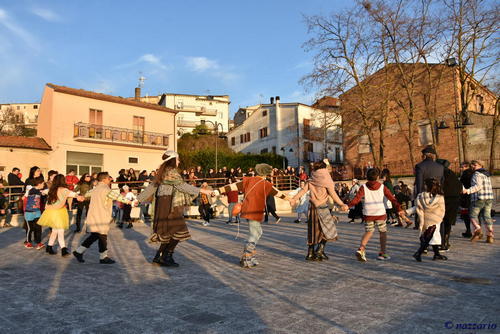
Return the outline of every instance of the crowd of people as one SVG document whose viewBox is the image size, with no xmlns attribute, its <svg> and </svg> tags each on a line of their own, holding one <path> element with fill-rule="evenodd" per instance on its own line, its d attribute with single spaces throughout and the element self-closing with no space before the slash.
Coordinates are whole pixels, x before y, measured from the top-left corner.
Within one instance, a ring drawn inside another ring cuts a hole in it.
<svg viewBox="0 0 500 334">
<path fill-rule="evenodd" d="M 382 261 L 389 260 L 387 231 L 387 225 L 411 227 L 410 215 L 415 215 L 415 229 L 419 230 L 420 247 L 413 255 L 417 261 L 422 261 L 422 256 L 431 245 L 435 260 L 448 260 L 442 253 L 450 250 L 450 233 L 459 212 L 466 228 L 462 236 L 474 242 L 481 240 L 486 232 L 486 243 L 494 243 L 493 220 L 491 214 L 493 198 L 491 179 L 482 161 L 463 162 L 460 177 L 450 170 L 448 161 L 438 159 L 433 147 L 426 147 L 422 152 L 422 161 L 415 166 L 415 181 L 413 190 L 401 180 L 394 185 L 388 169 L 369 168 L 366 173 L 367 182 L 363 184 L 357 179 L 353 179 L 350 188 L 347 183 L 334 182 L 332 175 L 333 168 L 326 159 L 315 163 L 308 174 L 302 166 L 297 172 L 291 166 L 282 172 L 266 164 L 258 164 L 245 174 L 239 169 L 221 168 L 223 184 L 211 186 L 206 182 L 212 175 L 213 169 L 204 173 L 201 167 L 188 171 L 178 172 L 180 157 L 175 151 L 167 151 L 162 155 L 163 163 L 153 172 L 120 169 L 115 181 L 106 171 L 91 175 L 85 173 L 78 179 L 73 169 L 66 175 L 50 170 L 46 179 L 37 165 L 30 169 L 28 177 L 23 183 L 19 168 L 14 168 L 8 177 L 10 186 L 19 187 L 10 193 L 18 196 L 20 201 L 10 200 L 1 195 L 1 214 L 5 215 L 10 203 L 15 205 L 19 202 L 25 219 L 26 238 L 23 245 L 27 248 L 45 249 L 48 254 L 54 255 L 56 240 L 63 257 L 71 255 L 65 243 L 65 231 L 69 229 L 71 208 L 76 208 L 75 233 L 82 231 L 82 221 L 86 224 L 89 235 L 72 253 L 78 262 L 84 262 L 84 253 L 97 240 L 101 264 L 114 264 L 107 251 L 107 235 L 112 221 L 120 228 L 133 228 L 132 219 L 152 220 L 151 241 L 160 244 L 152 263 L 162 266 L 178 267 L 172 255 L 179 242 L 191 238 L 184 216 L 184 208 L 197 203 L 204 226 L 209 226 L 214 202 L 217 196 L 227 196 L 229 216 L 228 222 L 244 220 L 248 223 L 249 233 L 239 262 L 243 268 L 257 267 L 257 245 L 263 233 L 261 225 L 271 214 L 278 224 L 281 219 L 276 213 L 275 197 L 288 201 L 297 213 L 296 223 L 308 221 L 306 261 L 327 261 L 326 244 L 337 240 L 339 232 L 335 208 L 348 212 L 351 224 L 360 219 L 364 226 L 364 233 L 355 254 L 359 261 L 367 262 L 366 247 L 376 228 L 379 232 L 380 246 L 377 258 Z M 292 190 L 280 190 L 272 183 L 280 174 L 297 176 L 300 185 Z M 42 227 L 50 228 L 47 244 L 42 243 Z M 113 180 L 118 184 L 118 190 L 111 190 Z M 1 226 L 6 227 L 5 221 L 1 219 Z M 243 194 L 243 200 L 239 202 L 239 194 Z"/>
</svg>

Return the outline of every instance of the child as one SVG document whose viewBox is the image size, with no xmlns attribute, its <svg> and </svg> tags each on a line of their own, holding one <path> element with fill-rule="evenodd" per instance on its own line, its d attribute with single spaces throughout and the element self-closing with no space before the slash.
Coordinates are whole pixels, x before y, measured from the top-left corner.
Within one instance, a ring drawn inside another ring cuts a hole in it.
<svg viewBox="0 0 500 334">
<path fill-rule="evenodd" d="M 30 189 L 27 194 L 26 206 L 24 214 L 25 219 L 27 223 L 27 237 L 25 247 L 30 249 L 35 248 L 38 250 L 42 249 L 45 245 L 41 242 L 41 238 L 42 228 L 37 223 L 41 215 L 41 199 L 42 193 L 41 191 L 44 187 L 44 181 L 42 177 L 37 177 L 32 180 L 32 185 Z M 35 245 L 34 247 L 31 241 L 34 241 Z"/>
<path fill-rule="evenodd" d="M 211 201 L 210 197 L 203 193 L 200 193 L 199 208 L 199 212 L 201 216 L 204 221 L 202 224 L 204 226 L 209 226 L 210 224 L 211 208 Z M 208 184 L 207 182 L 203 182 L 200 189 L 209 190 Z"/>
<path fill-rule="evenodd" d="M 239 192 L 236 190 L 231 190 L 226 193 L 226 195 L 228 199 L 228 212 L 229 218 L 226 224 L 231 224 L 233 216 L 232 212 L 234 207 L 238 202 Z M 228 179 L 227 185 L 231 184 L 236 182 L 236 179 L 233 177 Z M 236 216 L 236 221 L 239 222 L 239 216 Z"/>
<path fill-rule="evenodd" d="M 416 205 L 413 207 L 407 210 L 407 214 L 417 213 L 420 223 L 420 247 L 413 256 L 418 262 L 422 261 L 421 256 L 430 244 L 432 246 L 434 254 L 433 260 L 447 260 L 446 256 L 440 255 L 439 251 L 439 247 L 441 244 L 440 226 L 445 214 L 445 204 L 442 190 L 440 184 L 436 179 L 431 178 L 424 181 L 426 190 L 418 195 L 415 201 Z"/>
<path fill-rule="evenodd" d="M 301 216 L 304 215 L 307 221 L 308 210 L 309 212 L 310 191 L 307 191 L 299 200 L 295 210 L 297 214 L 297 219 L 293 222 L 300 224 L 301 222 Z M 306 184 L 305 180 L 301 180 L 299 188 L 289 193 L 289 197 L 294 197 L 300 191 L 305 188 Z"/>
<path fill-rule="evenodd" d="M 110 189 L 111 179 L 107 172 L 100 172 L 97 176 L 98 184 L 91 190 L 87 192 L 86 197 L 90 197 L 90 203 L 86 221 L 87 227 L 90 234 L 73 253 L 78 262 L 84 263 L 83 255 L 94 242 L 98 241 L 100 257 L 100 264 L 112 264 L 116 262 L 108 257 L 107 248 L 107 237 L 111 220 L 113 204 L 113 200 L 125 203 L 130 205 L 130 202 L 117 193 Z"/>
<path fill-rule="evenodd" d="M 387 232 L 385 200 L 388 199 L 400 215 L 404 214 L 398 202 L 394 197 L 388 188 L 379 182 L 379 172 L 377 168 L 372 168 L 367 171 L 367 183 L 360 187 L 354 199 L 347 205 L 352 208 L 362 200 L 363 206 L 363 219 L 365 226 L 365 232 L 362 238 L 360 247 L 356 252 L 357 259 L 362 262 L 366 262 L 366 247 L 368 242 L 372 236 L 376 225 L 380 235 L 380 250 L 377 259 L 382 261 L 391 259 L 386 252 Z"/>
<path fill-rule="evenodd" d="M 131 213 L 132 205 L 130 204 L 125 204 L 124 202 L 123 207 L 123 222 L 128 223 L 126 228 L 132 228 L 133 226 L 130 215 Z M 124 194 L 124 198 L 130 202 L 130 203 L 135 202 L 137 198 L 127 185 L 125 185 L 122 187 Z M 123 227 L 123 223 L 120 223 L 119 227 L 121 228 Z"/>
<path fill-rule="evenodd" d="M 71 255 L 66 247 L 64 237 L 64 231 L 69 228 L 69 217 L 68 212 L 65 206 L 68 198 L 73 198 L 77 197 L 79 201 L 83 200 L 84 198 L 69 190 L 66 184 L 64 175 L 58 173 L 55 177 L 48 193 L 47 204 L 45 210 L 38 221 L 38 225 L 43 226 L 51 227 L 52 229 L 46 249 L 46 253 L 53 255 L 57 253 L 52 249 L 57 237 L 57 239 L 61 248 L 61 255 L 64 257 Z"/>
<path fill-rule="evenodd" d="M 6 222 L 6 211 L 8 207 L 8 191 L 4 190 L 2 186 L 4 185 L 0 186 L 0 228 L 7 227 L 11 227 L 11 225 L 10 224 Z"/>
</svg>

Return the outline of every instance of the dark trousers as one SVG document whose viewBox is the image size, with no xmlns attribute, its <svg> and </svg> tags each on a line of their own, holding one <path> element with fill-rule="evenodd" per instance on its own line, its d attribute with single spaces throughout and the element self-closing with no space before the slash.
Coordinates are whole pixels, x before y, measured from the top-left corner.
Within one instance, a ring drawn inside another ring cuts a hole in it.
<svg viewBox="0 0 500 334">
<path fill-rule="evenodd" d="M 436 227 L 435 225 L 432 225 L 425 230 L 420 237 L 420 247 L 417 251 L 417 253 L 421 255 L 428 247 L 431 240 Z M 433 245 L 433 250 L 435 254 L 435 255 L 439 255 L 439 249 L 437 245 Z"/>
<path fill-rule="evenodd" d="M 87 215 L 89 210 L 89 205 L 90 201 L 81 201 L 83 202 L 78 202 L 77 206 L 77 210 L 76 223 L 77 230 L 80 230 L 81 228 L 81 220 L 83 212 L 84 207 Z"/>
<path fill-rule="evenodd" d="M 441 225 L 440 232 L 442 240 L 442 245 L 445 246 L 448 244 L 449 235 L 450 235 L 452 227 L 455 224 L 458 211 L 459 203 L 459 197 L 454 197 L 450 198 L 445 198 L 445 214 Z"/>
<path fill-rule="evenodd" d="M 209 204 L 200 204 L 199 207 L 199 212 L 202 218 L 203 219 L 208 222 L 210 221 L 210 215 L 211 217 L 210 211 L 211 205 Z"/>
<path fill-rule="evenodd" d="M 265 213 L 265 217 L 264 221 L 267 222 L 269 214 L 271 214 L 277 221 L 280 217 L 277 214 L 275 210 L 275 209 L 267 207 L 266 208 Z"/>
<path fill-rule="evenodd" d="M 124 204 L 123 209 L 123 221 L 125 222 L 129 222 L 131 221 L 131 217 L 130 217 L 132 206 L 128 204 Z"/>
<path fill-rule="evenodd" d="M 96 232 L 92 232 L 83 242 L 81 245 L 86 248 L 90 248 L 90 247 L 94 242 L 98 240 L 99 253 L 100 252 L 101 253 L 107 250 L 107 235 L 98 233 Z"/>
<path fill-rule="evenodd" d="M 27 221 L 27 241 L 31 243 L 33 241 L 32 240 L 37 244 L 41 242 L 42 227 L 41 226 L 37 224 L 39 218 L 37 218 L 31 221 Z"/>
<path fill-rule="evenodd" d="M 172 253 L 174 253 L 173 252 L 179 241 L 174 239 L 172 239 L 167 243 L 161 243 L 161 244 L 158 250 L 159 254 Z"/>
</svg>

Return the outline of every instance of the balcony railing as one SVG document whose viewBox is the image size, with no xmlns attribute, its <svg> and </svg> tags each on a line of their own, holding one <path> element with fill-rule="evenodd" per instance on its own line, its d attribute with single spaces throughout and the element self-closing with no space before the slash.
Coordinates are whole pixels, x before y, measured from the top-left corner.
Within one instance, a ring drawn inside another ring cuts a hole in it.
<svg viewBox="0 0 500 334">
<path fill-rule="evenodd" d="M 194 112 L 198 115 L 209 116 L 216 116 L 217 114 L 217 109 L 211 108 L 207 108 L 203 106 L 184 105 L 178 104 L 180 105 L 176 105 L 174 109 L 177 110 L 188 112 Z"/>
<path fill-rule="evenodd" d="M 168 148 L 169 144 L 169 136 L 172 134 L 166 134 L 143 131 L 131 129 L 113 127 L 100 125 L 90 124 L 78 122 L 74 124 L 74 138 L 78 141 L 83 141 L 103 143 L 112 143 L 120 145 L 135 146 L 163 149 Z"/>
<path fill-rule="evenodd" d="M 177 126 L 180 127 L 184 127 L 195 128 L 196 126 L 201 124 L 200 121 L 195 121 L 183 120 L 179 119 L 178 121 L 177 119 Z"/>
</svg>

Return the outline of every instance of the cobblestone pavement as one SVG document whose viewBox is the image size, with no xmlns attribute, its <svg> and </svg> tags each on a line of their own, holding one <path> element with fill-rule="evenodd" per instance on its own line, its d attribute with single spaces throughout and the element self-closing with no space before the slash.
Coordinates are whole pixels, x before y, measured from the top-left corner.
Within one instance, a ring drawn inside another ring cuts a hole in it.
<svg viewBox="0 0 500 334">
<path fill-rule="evenodd" d="M 159 268 L 148 263 L 155 253 L 155 247 L 147 242 L 148 226 L 139 223 L 132 229 L 119 230 L 113 226 L 110 233 L 110 255 L 118 262 L 113 265 L 98 264 L 97 244 L 87 253 L 84 264 L 78 264 L 73 257 L 49 256 L 43 251 L 25 249 L 22 244 L 23 234 L 21 228 L 0 229 L 0 333 L 317 333 L 500 333 L 500 256 L 498 243 L 490 245 L 483 241 L 475 244 L 458 236 L 464 231 L 461 221 L 454 227 L 448 261 L 432 261 L 431 255 L 425 256 L 422 263 L 417 263 L 411 256 L 417 247 L 417 232 L 410 229 L 390 228 L 388 250 L 393 259 L 385 262 L 376 260 L 378 240 L 377 232 L 368 247 L 368 263 L 357 262 L 354 255 L 363 231 L 363 225 L 343 223 L 339 224 L 340 241 L 326 245 L 330 261 L 311 263 L 304 261 L 307 226 L 293 223 L 291 215 L 279 224 L 264 225 L 264 234 L 258 247 L 260 266 L 253 269 L 240 269 L 238 262 L 247 228 L 246 224 L 241 224 L 240 238 L 235 240 L 237 225 L 228 226 L 221 220 L 215 220 L 211 226 L 203 227 L 194 219 L 188 223 L 194 239 L 178 245 L 175 259 L 182 265 L 178 268 Z M 499 329 L 467 330 L 456 326 L 463 323 L 495 323 Z M 84 235 L 67 232 L 67 241 L 74 250 Z"/>
</svg>

